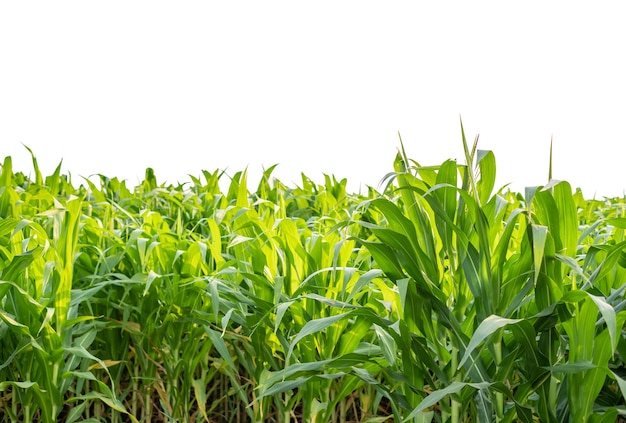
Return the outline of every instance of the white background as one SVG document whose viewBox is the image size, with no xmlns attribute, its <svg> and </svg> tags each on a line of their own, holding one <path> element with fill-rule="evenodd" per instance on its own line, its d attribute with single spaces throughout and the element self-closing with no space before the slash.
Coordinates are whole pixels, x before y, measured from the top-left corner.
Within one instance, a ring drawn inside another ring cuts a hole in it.
<svg viewBox="0 0 626 423">
<path fill-rule="evenodd" d="M 619 2 L 503 2 L 241 1 L 222 2 L 198 1 L 78 1 L 48 2 L 0 2 L 0 156 L 12 155 L 15 169 L 32 173 L 30 158 L 22 143 L 33 149 L 45 174 L 50 174 L 59 162 L 78 184 L 80 177 L 98 173 L 127 179 L 130 186 L 139 183 L 147 166 L 154 167 L 159 182 L 183 182 L 205 170 L 226 169 L 229 175 L 248 166 L 253 184 L 263 168 L 279 163 L 274 175 L 287 184 L 298 183 L 300 171 L 321 183 L 325 173 L 348 178 L 352 190 L 376 184 L 392 167 L 401 134 L 409 156 L 424 165 L 438 164 L 449 157 L 463 161 L 459 116 L 463 121 L 469 143 L 480 133 L 479 148 L 494 150 L 498 165 L 498 186 L 511 182 L 514 189 L 547 183 L 550 138 L 554 139 L 554 178 L 568 180 L 588 197 L 623 195 L 626 184 L 626 81 L 626 14 Z"/>
</svg>

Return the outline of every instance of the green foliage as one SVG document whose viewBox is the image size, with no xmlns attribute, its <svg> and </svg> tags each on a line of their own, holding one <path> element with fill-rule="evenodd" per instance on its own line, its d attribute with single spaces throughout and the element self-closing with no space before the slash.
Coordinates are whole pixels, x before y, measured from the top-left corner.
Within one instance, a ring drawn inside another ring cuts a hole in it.
<svg viewBox="0 0 626 423">
<path fill-rule="evenodd" d="M 345 181 L 328 175 L 320 185 L 303 175 L 301 186 L 289 187 L 272 177 L 273 167 L 265 171 L 255 191 L 249 190 L 246 171 L 235 173 L 223 192 L 224 172 L 206 172 L 179 186 L 159 184 L 152 169 L 146 169 L 145 180 L 132 191 L 121 181 L 101 175 L 77 187 L 58 168 L 44 179 L 32 151 L 34 178 L 13 171 L 11 157 L 4 159 L 0 177 L 0 422 L 37 421 L 176 421 L 457 422 L 612 421 L 626 413 L 625 335 L 626 221 L 624 199 L 586 200 L 565 182 L 550 180 L 545 186 L 528 188 L 523 194 L 495 190 L 496 162 L 493 153 L 468 145 L 462 132 L 465 165 L 448 160 L 438 166 L 422 166 L 408 158 L 402 146 L 382 193 L 370 187 L 366 195 L 348 194 Z"/>
</svg>

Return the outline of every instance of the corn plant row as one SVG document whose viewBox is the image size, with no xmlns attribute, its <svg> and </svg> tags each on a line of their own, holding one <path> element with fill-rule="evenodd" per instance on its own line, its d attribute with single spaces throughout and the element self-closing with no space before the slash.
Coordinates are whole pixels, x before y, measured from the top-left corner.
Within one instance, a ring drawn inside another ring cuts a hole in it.
<svg viewBox="0 0 626 423">
<path fill-rule="evenodd" d="M 45 422 L 293 422 L 613 422 L 626 414 L 626 337 L 624 332 L 626 271 L 625 204 L 623 199 L 587 200 L 567 183 L 553 180 L 520 193 L 495 189 L 496 164 L 493 153 L 468 144 L 462 132 L 465 165 L 449 160 L 438 166 L 423 166 L 407 157 L 402 146 L 381 188 L 354 195 L 346 191 L 346 182 L 327 175 L 321 185 L 302 175 L 301 185 L 290 187 L 272 177 L 273 167 L 265 171 L 255 191 L 248 188 L 246 173 L 204 172 L 183 185 L 159 184 L 151 168 L 140 185 L 130 190 L 124 181 L 102 175 L 76 182 L 58 169 L 44 178 L 33 153 L 32 177 L 13 170 L 10 156 L 4 160 L 0 174 L 0 422 L 40 421 Z"/>
</svg>

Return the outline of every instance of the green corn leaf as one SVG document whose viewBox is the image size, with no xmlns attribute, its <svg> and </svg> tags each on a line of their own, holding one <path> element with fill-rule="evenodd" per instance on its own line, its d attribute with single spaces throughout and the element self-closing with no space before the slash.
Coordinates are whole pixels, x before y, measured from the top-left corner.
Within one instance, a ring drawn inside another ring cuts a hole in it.
<svg viewBox="0 0 626 423">
<path fill-rule="evenodd" d="M 383 354 L 389 365 L 391 367 L 396 363 L 397 359 L 397 349 L 396 344 L 393 338 L 389 333 L 379 326 L 375 324 L 373 326 L 376 334 L 380 342 L 381 347 Z"/>
<path fill-rule="evenodd" d="M 335 308 L 344 309 L 352 309 L 359 307 L 354 305 L 346 302 L 330 299 L 320 295 L 316 294 L 305 294 L 304 298 L 312 299 Z"/>
<path fill-rule="evenodd" d="M 379 269 L 372 269 L 359 276 L 359 277 L 353 288 L 346 299 L 346 303 L 350 303 L 350 302 L 354 297 L 356 295 L 362 291 L 364 287 L 368 285 L 372 280 L 380 276 L 383 272 Z"/>
<path fill-rule="evenodd" d="M 212 342 L 218 352 L 223 360 L 229 365 L 232 370 L 236 368 L 231 355 L 228 351 L 227 347 L 223 339 L 220 334 L 211 328 L 205 327 L 204 329 L 206 334 Z"/>
<path fill-rule="evenodd" d="M 311 376 L 307 377 L 299 378 L 298 379 L 281 382 L 274 384 L 270 387 L 265 390 L 260 390 L 259 394 L 255 400 L 258 401 L 265 397 L 276 395 L 285 392 L 292 391 L 310 380 Z"/>
<path fill-rule="evenodd" d="M 303 327 L 291 343 L 286 357 L 286 362 L 288 363 L 291 356 L 295 347 L 298 343 L 302 339 L 307 336 L 325 329 L 337 322 L 348 317 L 351 313 L 349 312 L 332 316 L 308 321 Z"/>
<path fill-rule="evenodd" d="M 544 257 L 545 246 L 548 232 L 548 227 L 540 225 L 536 225 L 532 224 L 531 227 L 533 238 L 532 247 L 533 245 L 534 272 L 534 283 L 536 284 L 538 279 L 541 267 L 542 261 Z"/>
<path fill-rule="evenodd" d="M 457 369 L 460 369 L 470 357 L 477 346 L 496 331 L 504 326 L 517 323 L 524 319 L 509 319 L 494 315 L 492 315 L 483 320 L 474 333 L 460 362 Z"/>
<path fill-rule="evenodd" d="M 599 367 L 590 361 L 579 361 L 579 362 L 559 364 L 552 366 L 545 366 L 544 368 L 553 372 L 569 374 L 570 373 L 580 373 L 589 370 L 598 368 Z"/>
<path fill-rule="evenodd" d="M 467 387 L 470 387 L 476 390 L 481 390 L 486 389 L 492 384 L 487 382 L 475 383 L 452 382 L 448 387 L 435 391 L 434 391 L 427 397 L 415 408 L 412 411 L 403 421 L 406 422 L 411 420 L 429 407 L 437 404 L 448 395 L 455 394 Z"/>
</svg>

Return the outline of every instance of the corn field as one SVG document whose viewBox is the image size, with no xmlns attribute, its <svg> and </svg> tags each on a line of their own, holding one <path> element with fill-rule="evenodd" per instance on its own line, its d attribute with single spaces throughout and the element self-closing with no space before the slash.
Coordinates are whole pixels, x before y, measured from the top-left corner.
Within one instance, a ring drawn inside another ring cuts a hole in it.
<svg viewBox="0 0 626 423">
<path fill-rule="evenodd" d="M 44 178 L 32 152 L 32 177 L 13 170 L 11 156 L 3 160 L 0 176 L 0 422 L 453 422 L 614 422 L 626 416 L 626 310 L 626 216 L 624 199 L 586 200 L 566 182 L 555 181 L 517 193 L 495 189 L 496 166 L 494 154 L 467 144 L 463 134 L 465 165 L 449 160 L 438 166 L 423 166 L 407 158 L 402 146 L 382 186 L 357 195 L 346 192 L 346 181 L 327 176 L 321 185 L 302 175 L 301 185 L 287 186 L 271 176 L 273 168 L 266 170 L 256 188 L 249 188 L 246 173 L 206 172 L 181 185 L 159 184 L 153 171 L 147 168 L 144 182 L 131 190 L 124 181 L 99 175 L 99 181 L 73 180 L 58 169 Z"/>
</svg>

